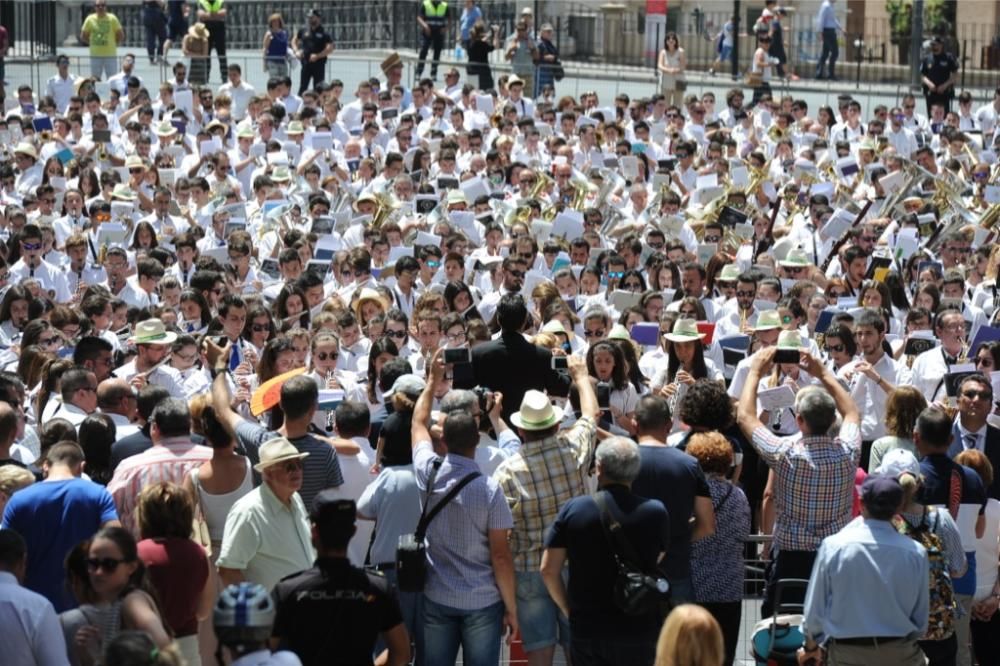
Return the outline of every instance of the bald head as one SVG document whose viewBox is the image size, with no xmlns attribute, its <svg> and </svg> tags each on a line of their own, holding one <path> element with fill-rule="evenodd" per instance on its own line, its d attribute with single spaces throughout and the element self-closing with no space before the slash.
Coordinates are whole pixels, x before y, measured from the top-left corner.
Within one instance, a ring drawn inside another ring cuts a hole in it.
<svg viewBox="0 0 1000 666">
<path fill-rule="evenodd" d="M 125 416 L 131 420 L 135 415 L 137 404 L 132 386 L 122 378 L 110 378 L 99 383 L 97 391 L 97 404 L 101 411 L 107 413 L 113 413 Z"/>
</svg>

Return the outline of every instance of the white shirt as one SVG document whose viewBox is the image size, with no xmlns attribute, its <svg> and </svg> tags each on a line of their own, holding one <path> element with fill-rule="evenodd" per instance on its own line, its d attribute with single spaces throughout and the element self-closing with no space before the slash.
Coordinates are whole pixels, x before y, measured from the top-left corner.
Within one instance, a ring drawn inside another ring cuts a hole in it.
<svg viewBox="0 0 1000 666">
<path fill-rule="evenodd" d="M 912 385 L 923 394 L 928 403 L 932 402 L 939 396 L 944 396 L 945 385 L 944 378 L 949 369 L 946 361 L 943 347 L 937 347 L 920 354 L 915 359 L 911 367 L 912 373 Z"/>
<path fill-rule="evenodd" d="M 57 303 L 67 303 L 72 299 L 68 289 L 65 275 L 61 269 L 43 260 L 32 270 L 27 266 L 22 257 L 10 269 L 10 284 L 16 284 L 27 278 L 32 277 L 38 280 L 44 290 L 52 292 L 54 299 Z"/>
<path fill-rule="evenodd" d="M 72 423 L 74 427 L 79 428 L 80 424 L 86 419 L 89 414 L 73 404 L 68 403 L 64 403 L 53 413 L 53 418 L 62 418 Z"/>
<path fill-rule="evenodd" d="M 43 596 L 20 586 L 14 575 L 5 571 L 0 571 L 0 642 L 3 646 L 4 662 L 9 664 L 47 666 L 69 666 L 67 650 L 60 623 L 51 603 Z"/>
<path fill-rule="evenodd" d="M 49 78 L 46 83 L 46 95 L 52 97 L 56 104 L 56 108 L 59 113 L 64 113 L 68 107 L 71 98 L 75 92 L 75 79 L 71 74 L 64 79 L 57 74 Z"/>
<path fill-rule="evenodd" d="M 862 414 L 861 431 L 863 441 L 873 441 L 888 434 L 885 425 L 886 404 L 888 396 L 878 383 L 855 369 L 860 359 L 847 364 L 837 373 L 839 378 L 845 378 L 848 372 L 854 372 L 849 384 L 850 393 Z M 872 369 L 889 383 L 896 387 L 910 384 L 912 375 L 905 363 L 900 363 L 884 353 Z"/>
<path fill-rule="evenodd" d="M 232 83 L 228 82 L 220 86 L 218 90 L 219 95 L 225 94 L 231 98 L 232 102 L 232 107 L 231 116 L 237 120 L 243 119 L 246 114 L 246 110 L 250 100 L 255 93 L 255 89 L 245 81 L 241 80 L 239 86 L 233 86 Z"/>
<path fill-rule="evenodd" d="M 173 398 L 187 399 L 179 374 L 174 368 L 165 365 L 157 368 L 147 375 L 147 382 L 161 386 L 167 390 Z M 112 374 L 116 377 L 124 379 L 128 382 L 139 373 L 134 360 L 116 369 Z"/>
<path fill-rule="evenodd" d="M 362 449 L 358 454 L 353 456 L 338 452 L 337 456 L 344 480 L 343 484 L 331 490 L 338 498 L 349 499 L 357 502 L 367 487 L 377 476 L 370 471 L 375 457 L 369 442 L 363 438 L 356 437 L 351 440 Z M 357 521 L 357 530 L 348 547 L 348 557 L 352 564 L 363 568 L 369 544 L 375 524 L 372 520 Z"/>
</svg>

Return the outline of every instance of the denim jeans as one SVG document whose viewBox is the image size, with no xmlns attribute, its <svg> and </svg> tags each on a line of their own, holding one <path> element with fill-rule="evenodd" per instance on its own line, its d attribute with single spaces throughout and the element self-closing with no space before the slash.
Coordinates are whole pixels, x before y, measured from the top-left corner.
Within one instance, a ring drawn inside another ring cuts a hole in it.
<svg viewBox="0 0 1000 666">
<path fill-rule="evenodd" d="M 419 665 L 423 665 L 422 615 L 423 611 L 423 593 L 403 592 L 398 589 L 397 573 L 393 568 L 382 572 L 389 584 L 396 590 L 404 623 L 412 645 L 414 658 L 413 663 Z M 374 656 L 380 654 L 387 646 L 380 634 L 375 645 Z"/>
<path fill-rule="evenodd" d="M 472 610 L 463 610 L 435 603 L 425 596 L 423 600 L 424 619 L 423 628 L 424 663 L 428 666 L 453 666 L 456 662 L 459 645 L 462 649 L 464 666 L 497 666 L 500 658 L 504 605 L 502 601 L 482 609 Z"/>
</svg>

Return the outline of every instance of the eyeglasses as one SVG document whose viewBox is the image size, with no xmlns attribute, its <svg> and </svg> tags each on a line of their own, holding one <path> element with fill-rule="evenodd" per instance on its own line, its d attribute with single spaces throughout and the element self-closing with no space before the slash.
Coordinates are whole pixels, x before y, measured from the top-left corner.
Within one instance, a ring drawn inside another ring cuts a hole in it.
<svg viewBox="0 0 1000 666">
<path fill-rule="evenodd" d="M 198 353 L 188 355 L 175 352 L 173 355 L 174 358 L 178 358 L 183 361 L 188 362 L 194 362 L 198 357 Z M 127 397 L 132 397 L 130 393 Z"/>
<path fill-rule="evenodd" d="M 588 338 L 593 337 L 604 337 L 606 332 L 605 328 L 593 331 L 587 330 L 584 331 L 584 336 Z"/>
<path fill-rule="evenodd" d="M 828 353 L 843 353 L 846 349 L 845 345 L 842 344 L 838 345 L 834 345 L 833 344 L 825 346 L 825 351 Z"/>
<path fill-rule="evenodd" d="M 392 331 L 386 330 L 384 335 L 391 338 L 402 339 L 407 338 L 407 333 L 404 331 Z"/>
<path fill-rule="evenodd" d="M 447 339 L 454 342 L 460 342 L 465 340 L 466 336 L 465 331 L 459 331 L 454 333 L 446 334 Z"/>
<path fill-rule="evenodd" d="M 321 361 L 332 360 L 336 360 L 339 356 L 339 352 L 316 352 L 316 359 Z"/>
<path fill-rule="evenodd" d="M 58 344 L 60 342 L 60 338 L 56 336 L 52 336 L 54 337 L 42 338 L 38 339 L 38 344 L 42 346 L 50 346 Z"/>
<path fill-rule="evenodd" d="M 112 573 L 117 569 L 119 565 L 124 563 L 127 560 L 110 558 L 88 558 L 86 561 L 87 568 L 92 571 L 96 571 L 102 569 L 108 573 Z"/>
<path fill-rule="evenodd" d="M 269 324 L 251 324 L 251 330 L 258 333 L 263 332 L 269 332 L 270 328 Z"/>
<path fill-rule="evenodd" d="M 679 313 L 682 318 L 697 318 L 698 314 L 696 311 L 690 310 L 681 310 Z"/>
<path fill-rule="evenodd" d="M 989 401 L 993 397 L 991 392 L 987 391 L 966 390 L 962 392 L 962 396 L 969 399 L 979 399 Z"/>
<path fill-rule="evenodd" d="M 908 104 L 910 105 L 903 105 L 903 108 L 906 109 L 914 109 L 916 105 L 912 104 Z"/>
</svg>

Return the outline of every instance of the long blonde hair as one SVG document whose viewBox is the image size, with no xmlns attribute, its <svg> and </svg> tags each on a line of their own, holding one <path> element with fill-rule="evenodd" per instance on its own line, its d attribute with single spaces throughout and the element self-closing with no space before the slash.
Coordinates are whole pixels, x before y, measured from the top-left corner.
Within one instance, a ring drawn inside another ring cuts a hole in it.
<svg viewBox="0 0 1000 666">
<path fill-rule="evenodd" d="M 701 606 L 690 604 L 684 604 L 677 607 L 671 612 L 663 626 L 657 643 L 655 666 L 722 666 L 725 658 L 725 650 L 721 628 L 713 616 Z"/>
</svg>

